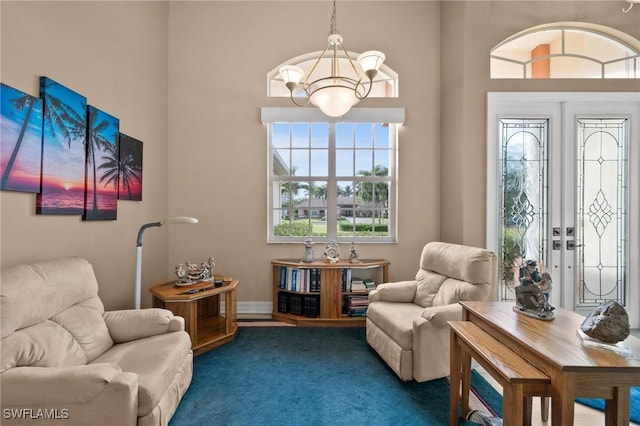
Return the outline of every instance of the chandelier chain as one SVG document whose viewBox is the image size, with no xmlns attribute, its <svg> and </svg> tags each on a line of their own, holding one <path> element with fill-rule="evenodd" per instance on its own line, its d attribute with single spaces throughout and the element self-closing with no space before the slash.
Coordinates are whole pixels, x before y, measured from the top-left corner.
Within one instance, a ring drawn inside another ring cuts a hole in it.
<svg viewBox="0 0 640 426">
<path fill-rule="evenodd" d="M 331 24 L 330 35 L 335 34 L 337 34 L 336 15 L 336 4 L 335 0 L 333 0 L 333 10 L 331 20 Z"/>
</svg>

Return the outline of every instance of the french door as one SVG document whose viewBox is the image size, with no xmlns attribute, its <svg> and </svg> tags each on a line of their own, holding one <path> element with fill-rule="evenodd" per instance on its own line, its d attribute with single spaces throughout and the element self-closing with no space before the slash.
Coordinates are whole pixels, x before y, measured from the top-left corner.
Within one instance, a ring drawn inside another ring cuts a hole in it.
<svg viewBox="0 0 640 426">
<path fill-rule="evenodd" d="M 514 288 L 518 284 L 518 269 L 524 260 L 535 259 L 541 272 L 549 272 L 553 280 L 551 303 L 586 315 L 602 302 L 616 300 L 624 306 L 629 314 L 632 328 L 640 326 L 640 93 L 488 93 L 487 247 L 498 253 L 500 261 L 499 300 L 515 300 Z"/>
</svg>

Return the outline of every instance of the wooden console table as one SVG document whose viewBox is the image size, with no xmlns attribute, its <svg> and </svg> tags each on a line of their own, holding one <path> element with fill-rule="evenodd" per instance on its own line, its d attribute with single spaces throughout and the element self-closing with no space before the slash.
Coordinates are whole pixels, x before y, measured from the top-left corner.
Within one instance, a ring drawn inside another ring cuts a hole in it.
<svg viewBox="0 0 640 426">
<path fill-rule="evenodd" d="M 544 321 L 522 315 L 513 311 L 513 302 L 460 302 L 463 308 L 463 319 L 474 323 L 525 360 L 548 376 L 551 381 L 551 392 L 552 424 L 566 426 L 574 424 L 574 400 L 579 397 L 605 399 L 605 422 L 607 426 L 629 426 L 630 387 L 640 385 L 640 352 L 637 338 L 629 337 L 627 342 L 632 342 L 633 352 L 629 358 L 610 350 L 583 345 L 577 331 L 585 318 L 577 313 L 559 308 L 555 309 L 555 319 L 551 321 Z"/>
<path fill-rule="evenodd" d="M 213 282 L 199 283 L 188 286 L 174 286 L 175 281 L 154 285 L 149 289 L 153 296 L 153 306 L 170 310 L 177 316 L 182 316 L 185 320 L 185 328 L 191 338 L 193 352 L 197 355 L 233 340 L 237 332 L 236 288 L 239 282 L 235 280 L 225 282 L 221 287 L 215 287 Z M 225 308 L 225 314 L 221 315 L 221 296 L 224 296 Z M 222 276 L 216 276 L 217 279 L 222 279 Z"/>
</svg>

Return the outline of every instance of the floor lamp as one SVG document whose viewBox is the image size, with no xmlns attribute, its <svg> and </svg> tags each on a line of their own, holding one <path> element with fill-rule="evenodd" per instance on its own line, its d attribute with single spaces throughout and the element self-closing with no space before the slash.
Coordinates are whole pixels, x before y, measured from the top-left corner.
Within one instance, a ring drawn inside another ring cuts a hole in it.
<svg viewBox="0 0 640 426">
<path fill-rule="evenodd" d="M 144 233 L 147 228 L 154 227 L 159 227 L 168 224 L 193 224 L 198 223 L 198 219 L 190 217 L 171 217 L 162 221 L 144 224 L 139 230 L 137 238 L 136 255 L 136 270 L 135 293 L 135 309 L 140 309 L 141 293 L 142 247 Z"/>
</svg>

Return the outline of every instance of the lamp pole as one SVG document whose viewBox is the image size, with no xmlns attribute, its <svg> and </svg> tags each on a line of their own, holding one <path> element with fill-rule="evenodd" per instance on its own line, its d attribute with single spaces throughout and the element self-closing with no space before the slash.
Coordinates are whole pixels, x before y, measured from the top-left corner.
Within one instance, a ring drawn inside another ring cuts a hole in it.
<svg viewBox="0 0 640 426">
<path fill-rule="evenodd" d="M 171 217 L 162 221 L 148 223 L 141 226 L 137 235 L 136 256 L 136 269 L 135 292 L 135 309 L 140 309 L 141 301 L 141 283 L 142 261 L 142 249 L 144 233 L 147 228 L 156 227 L 160 227 L 166 224 L 194 224 L 198 223 L 198 219 L 191 217 Z"/>
</svg>

